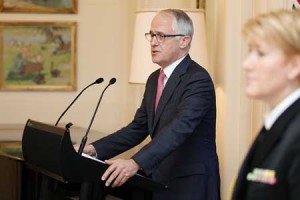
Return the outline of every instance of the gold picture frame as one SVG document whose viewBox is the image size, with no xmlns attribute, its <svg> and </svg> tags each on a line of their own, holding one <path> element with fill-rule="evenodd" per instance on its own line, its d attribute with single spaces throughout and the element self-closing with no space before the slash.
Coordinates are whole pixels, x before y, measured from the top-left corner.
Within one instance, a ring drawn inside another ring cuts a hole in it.
<svg viewBox="0 0 300 200">
<path fill-rule="evenodd" d="M 78 11 L 78 0 L 0 0 L 0 12 L 24 13 L 77 13 Z"/>
<path fill-rule="evenodd" d="M 0 21 L 0 90 L 50 90 L 73 91 L 76 89 L 76 42 L 77 22 L 42 22 Z"/>
</svg>

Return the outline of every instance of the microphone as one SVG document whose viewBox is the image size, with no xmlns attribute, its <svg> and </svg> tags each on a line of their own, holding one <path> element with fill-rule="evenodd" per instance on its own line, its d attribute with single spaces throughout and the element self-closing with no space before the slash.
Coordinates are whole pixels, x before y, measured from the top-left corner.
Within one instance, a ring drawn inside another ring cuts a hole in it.
<svg viewBox="0 0 300 200">
<path fill-rule="evenodd" d="M 102 78 L 98 78 L 96 81 L 90 84 L 83 89 L 76 97 L 66 109 L 60 116 L 57 121 L 56 120 L 55 126 L 57 126 L 60 120 L 68 110 L 74 103 L 85 90 L 91 86 L 95 84 L 99 84 L 103 82 L 105 80 Z"/>
<path fill-rule="evenodd" d="M 116 82 L 116 78 L 111 78 L 108 85 L 106 86 L 102 92 L 98 102 L 92 118 L 88 128 L 85 135 L 82 139 L 80 146 L 78 150 L 78 154 L 81 155 L 83 151 L 84 147 L 86 143 L 88 134 L 90 130 L 91 126 L 93 122 L 99 106 L 102 99 L 104 93 L 109 86 L 114 84 Z"/>
</svg>

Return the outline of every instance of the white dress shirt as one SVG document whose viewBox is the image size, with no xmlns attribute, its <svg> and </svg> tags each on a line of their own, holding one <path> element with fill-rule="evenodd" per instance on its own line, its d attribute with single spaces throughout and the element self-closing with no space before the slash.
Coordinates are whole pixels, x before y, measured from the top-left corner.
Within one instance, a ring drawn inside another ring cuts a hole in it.
<svg viewBox="0 0 300 200">
<path fill-rule="evenodd" d="M 280 115 L 290 106 L 299 98 L 300 98 L 300 88 L 297 89 L 289 95 L 275 107 L 275 108 L 265 115 L 264 125 L 265 125 L 266 130 L 270 130 L 273 125 Z"/>
<path fill-rule="evenodd" d="M 165 87 L 166 83 L 176 67 L 186 56 L 186 55 L 181 58 L 177 60 L 168 66 L 163 69 L 165 76 L 166 76 L 164 80 L 164 85 Z"/>
</svg>

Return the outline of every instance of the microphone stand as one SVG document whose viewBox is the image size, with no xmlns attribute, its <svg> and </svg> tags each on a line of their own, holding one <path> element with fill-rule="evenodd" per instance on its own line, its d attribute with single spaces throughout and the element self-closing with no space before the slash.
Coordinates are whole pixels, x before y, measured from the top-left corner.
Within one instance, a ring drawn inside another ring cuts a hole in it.
<svg viewBox="0 0 300 200">
<path fill-rule="evenodd" d="M 82 139 L 80 146 L 78 150 L 78 154 L 81 155 L 85 146 L 87 141 L 87 137 L 90 130 L 91 126 L 93 122 L 99 106 L 102 99 L 104 93 L 108 87 L 116 82 L 116 80 L 117 79 L 113 78 L 111 79 L 110 79 L 109 83 L 102 92 L 97 104 L 97 105 L 92 118 L 87 130 L 83 138 Z"/>
</svg>

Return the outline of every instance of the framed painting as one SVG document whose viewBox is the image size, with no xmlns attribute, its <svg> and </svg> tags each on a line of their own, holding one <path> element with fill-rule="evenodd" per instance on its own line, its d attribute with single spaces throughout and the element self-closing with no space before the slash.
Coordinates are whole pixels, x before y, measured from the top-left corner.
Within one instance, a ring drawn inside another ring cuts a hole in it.
<svg viewBox="0 0 300 200">
<path fill-rule="evenodd" d="M 0 90 L 69 90 L 71 91 L 76 89 L 76 84 L 75 80 L 76 74 L 76 31 L 77 26 L 76 22 L 4 22 L 0 21 Z"/>
<path fill-rule="evenodd" d="M 78 0 L 0 0 L 0 12 L 10 12 L 29 13 L 77 13 L 78 9 Z"/>
</svg>

